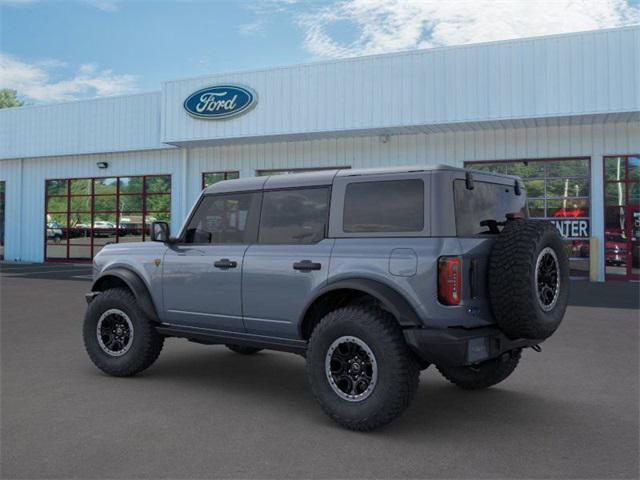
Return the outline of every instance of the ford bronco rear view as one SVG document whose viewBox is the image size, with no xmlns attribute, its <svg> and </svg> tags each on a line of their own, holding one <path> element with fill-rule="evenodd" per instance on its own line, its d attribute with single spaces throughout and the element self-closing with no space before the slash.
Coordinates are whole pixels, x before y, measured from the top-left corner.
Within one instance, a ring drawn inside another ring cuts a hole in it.
<svg viewBox="0 0 640 480">
<path fill-rule="evenodd" d="M 552 223 L 528 219 L 525 189 L 520 178 L 445 166 L 417 167 L 399 169 L 343 170 L 221 181 L 204 190 L 177 236 L 170 236 L 167 223 L 154 222 L 151 231 L 152 242 L 109 244 L 94 258 L 94 278 L 84 322 L 84 344 L 95 366 L 113 376 L 134 376 L 156 361 L 166 337 L 179 337 L 210 345 L 220 344 L 247 356 L 266 348 L 305 355 L 312 392 L 323 410 L 337 423 L 352 430 L 370 430 L 392 421 L 406 409 L 417 390 L 420 370 L 433 364 L 447 380 L 464 389 L 484 389 L 505 380 L 517 367 L 523 348 L 536 348 L 558 328 L 568 302 L 569 262 L 561 237 Z"/>
</svg>

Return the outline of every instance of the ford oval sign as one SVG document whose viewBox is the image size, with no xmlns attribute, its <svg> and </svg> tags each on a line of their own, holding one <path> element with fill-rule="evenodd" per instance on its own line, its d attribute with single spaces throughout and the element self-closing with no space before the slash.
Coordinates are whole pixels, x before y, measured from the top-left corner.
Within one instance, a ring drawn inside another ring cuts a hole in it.
<svg viewBox="0 0 640 480">
<path fill-rule="evenodd" d="M 239 115 L 248 111 L 257 103 L 257 95 L 253 90 L 245 86 L 235 85 L 216 85 L 199 90 L 190 95 L 184 102 L 184 108 L 193 117 L 205 119 L 225 119 Z"/>
</svg>

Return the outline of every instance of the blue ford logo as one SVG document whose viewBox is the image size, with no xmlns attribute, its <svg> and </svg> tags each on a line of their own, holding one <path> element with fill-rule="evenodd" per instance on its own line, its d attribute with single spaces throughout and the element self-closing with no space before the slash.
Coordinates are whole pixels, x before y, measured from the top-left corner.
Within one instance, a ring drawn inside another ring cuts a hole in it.
<svg viewBox="0 0 640 480">
<path fill-rule="evenodd" d="M 190 95 L 184 102 L 184 108 L 190 115 L 198 118 L 211 119 L 224 119 L 239 115 L 251 109 L 257 103 L 257 95 L 253 90 L 247 87 L 238 85 L 216 85 L 199 90 Z"/>
</svg>

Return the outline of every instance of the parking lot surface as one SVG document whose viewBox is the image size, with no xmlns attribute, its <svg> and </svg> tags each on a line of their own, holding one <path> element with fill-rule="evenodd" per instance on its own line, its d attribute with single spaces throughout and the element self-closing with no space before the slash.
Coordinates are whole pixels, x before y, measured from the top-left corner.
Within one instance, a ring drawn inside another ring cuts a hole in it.
<svg viewBox="0 0 640 480">
<path fill-rule="evenodd" d="M 422 373 L 420 388 L 412 405 L 396 423 L 366 435 L 343 430 L 329 420 L 312 399 L 302 357 L 265 351 L 253 356 L 240 356 L 220 346 L 205 346 L 169 338 L 159 360 L 143 374 L 132 378 L 111 378 L 98 371 L 89 361 L 82 346 L 81 326 L 90 271 L 90 265 L 5 265 L 0 266 L 1 400 L 0 421 L 2 478 L 538 478 L 638 478 L 639 416 L 639 345 L 638 284 L 574 282 L 570 307 L 560 330 L 542 346 L 542 354 L 527 349 L 516 372 L 502 384 L 481 392 L 465 392 L 447 383 L 432 367 Z"/>
</svg>

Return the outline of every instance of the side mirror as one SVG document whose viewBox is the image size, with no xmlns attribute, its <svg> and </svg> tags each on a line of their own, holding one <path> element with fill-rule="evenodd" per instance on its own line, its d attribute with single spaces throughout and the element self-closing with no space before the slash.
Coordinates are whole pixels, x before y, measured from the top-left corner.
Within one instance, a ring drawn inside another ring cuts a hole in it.
<svg viewBox="0 0 640 480">
<path fill-rule="evenodd" d="M 168 222 L 159 222 L 153 222 L 151 226 L 151 240 L 153 241 L 167 243 L 170 238 L 170 230 Z"/>
</svg>

